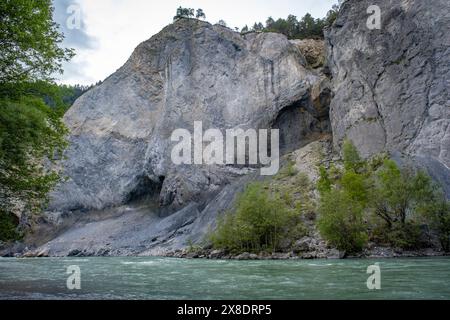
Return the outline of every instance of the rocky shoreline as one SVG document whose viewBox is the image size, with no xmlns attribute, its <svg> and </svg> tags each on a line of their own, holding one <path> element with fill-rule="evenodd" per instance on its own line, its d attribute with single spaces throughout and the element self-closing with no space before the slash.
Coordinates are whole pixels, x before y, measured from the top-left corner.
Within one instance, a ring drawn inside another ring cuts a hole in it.
<svg viewBox="0 0 450 320">
<path fill-rule="evenodd" d="M 257 254 L 248 252 L 238 253 L 231 253 L 224 250 L 218 250 L 211 248 L 188 248 L 171 252 L 161 252 L 160 254 L 150 255 L 140 253 L 132 254 L 122 254 L 119 252 L 112 252 L 105 248 L 96 252 L 92 252 L 85 250 L 72 250 L 66 255 L 52 255 L 46 250 L 31 250 L 26 247 L 24 249 L 22 243 L 17 243 L 12 246 L 0 246 L 0 257 L 30 258 L 69 257 L 117 257 L 121 256 L 150 257 L 161 257 L 185 259 L 229 260 L 303 260 L 326 259 L 360 259 L 391 258 L 441 257 L 450 256 L 450 252 L 446 252 L 433 248 L 426 248 L 414 250 L 407 250 L 371 244 L 359 254 L 351 255 L 333 248 L 325 247 L 318 248 L 313 251 L 301 251 L 301 247 L 285 252 L 261 252 Z"/>
<path fill-rule="evenodd" d="M 361 253 L 357 255 L 348 255 L 335 249 L 329 249 L 324 252 L 311 252 L 297 253 L 293 251 L 285 253 L 268 253 L 266 252 L 257 254 L 253 253 L 230 254 L 222 250 L 202 250 L 195 252 L 190 252 L 185 250 L 181 250 L 174 253 L 170 253 L 164 256 L 167 257 L 173 258 L 196 259 L 227 260 L 304 260 L 327 259 L 361 259 L 384 258 L 401 258 L 424 257 L 437 257 L 450 256 L 450 253 L 447 253 L 430 248 L 418 250 L 408 251 L 386 247 L 373 247 L 375 248 L 365 250 Z"/>
</svg>

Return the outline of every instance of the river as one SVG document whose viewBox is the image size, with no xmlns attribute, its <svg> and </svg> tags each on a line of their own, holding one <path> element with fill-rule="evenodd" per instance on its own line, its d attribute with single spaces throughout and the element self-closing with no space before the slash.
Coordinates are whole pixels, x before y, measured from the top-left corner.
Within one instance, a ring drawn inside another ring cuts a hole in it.
<svg viewBox="0 0 450 320">
<path fill-rule="evenodd" d="M 280 261 L 229 261 L 126 257 L 108 258 L 90 257 L 88 258 L 44 258 L 28 259 L 0 258 L 0 299 L 189 299 L 225 299 L 229 300 L 240 299 L 370 299 L 450 299 L 450 258 L 419 258 L 364 260 L 302 260 Z M 367 286 L 368 273 L 367 268 L 375 263 L 379 265 L 381 290 L 369 290 Z M 80 289 L 69 290 L 67 286 L 68 272 L 70 265 L 80 269 Z"/>
</svg>

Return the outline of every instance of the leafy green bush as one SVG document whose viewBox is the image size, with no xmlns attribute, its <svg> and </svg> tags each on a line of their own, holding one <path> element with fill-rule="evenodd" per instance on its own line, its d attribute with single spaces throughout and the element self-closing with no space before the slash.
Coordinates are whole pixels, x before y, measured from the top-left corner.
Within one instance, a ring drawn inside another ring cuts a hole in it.
<svg viewBox="0 0 450 320">
<path fill-rule="evenodd" d="M 367 229 L 364 223 L 364 211 L 368 198 L 368 193 L 369 185 L 366 174 L 363 169 L 364 163 L 360 157 L 356 149 L 349 141 L 345 141 L 343 147 L 344 169 L 345 170 L 341 171 L 333 167 L 328 171 L 322 166 L 319 171 L 320 175 L 317 186 L 321 196 L 319 204 L 319 211 L 318 228 L 324 238 L 338 249 L 350 253 L 355 253 L 361 251 L 367 243 L 368 237 Z"/>
<path fill-rule="evenodd" d="M 419 209 L 424 217 L 429 222 L 431 227 L 437 232 L 439 240 L 443 250 L 450 253 L 450 203 L 443 194 L 437 193 L 435 197 L 434 201 L 429 202 L 427 206 L 424 206 Z"/>
<path fill-rule="evenodd" d="M 320 167 L 320 177 L 316 186 L 321 194 L 319 228 L 323 236 L 331 243 L 341 248 L 349 247 L 353 250 L 361 249 L 360 245 L 365 237 L 359 233 L 369 234 L 373 241 L 389 244 L 395 247 L 407 249 L 415 249 L 421 246 L 421 230 L 418 220 L 423 219 L 437 231 L 443 248 L 449 251 L 450 227 L 450 204 L 441 194 L 438 188 L 427 174 L 421 171 L 415 171 L 410 168 L 399 168 L 394 161 L 387 159 L 385 155 L 377 156 L 368 161 L 362 160 L 356 149 L 349 141 L 345 141 L 343 148 L 343 156 L 344 170 L 338 173 L 334 170 L 326 170 Z M 361 230 L 363 220 L 371 222 L 364 231 Z"/>
<path fill-rule="evenodd" d="M 14 217 L 14 216 L 10 214 L 0 210 L 0 241 L 5 241 L 16 240 L 20 239 L 21 234 L 17 231 L 18 219 Z"/>
<path fill-rule="evenodd" d="M 341 189 L 345 191 L 351 199 L 364 208 L 367 203 L 368 199 L 369 187 L 369 182 L 366 175 L 357 173 L 352 170 L 348 171 L 345 171 L 342 175 L 338 183 Z"/>
<path fill-rule="evenodd" d="M 421 233 L 420 226 L 416 223 L 412 221 L 408 221 L 403 225 L 398 224 L 394 225 L 391 229 L 385 230 L 386 239 L 388 243 L 392 246 L 397 248 L 408 249 L 417 249 L 421 246 L 420 241 Z"/>
<path fill-rule="evenodd" d="M 395 248 L 411 250 L 418 249 L 426 245 L 426 244 L 422 242 L 424 239 L 420 225 L 416 220 L 407 220 L 404 225 L 399 223 L 395 223 L 389 227 L 385 222 L 385 221 L 374 215 L 369 217 L 370 223 L 370 228 L 369 232 L 371 241 L 381 245 L 387 245 Z"/>
<path fill-rule="evenodd" d="M 0 199 L 0 209 L 9 213 L 13 202 L 19 200 L 25 203 L 29 210 L 37 209 L 45 202 L 47 193 L 60 180 L 56 171 L 49 171 L 44 165 L 44 160 L 52 161 L 62 157 L 62 153 L 67 144 L 65 137 L 67 130 L 58 115 L 39 98 L 29 97 L 23 97 L 16 101 L 0 99 L 0 104 L 2 111 L 0 115 Z"/>
<path fill-rule="evenodd" d="M 321 195 L 331 191 L 332 187 L 332 182 L 331 180 L 328 172 L 324 166 L 321 166 L 319 169 L 319 178 L 317 184 L 317 188 Z"/>
<path fill-rule="evenodd" d="M 0 51 L 0 83 L 17 83 L 32 80 L 51 80 L 55 74 L 62 73 L 62 63 L 73 57 L 74 53 L 73 49 L 68 49 L 60 47 L 64 37 L 53 20 L 53 8 L 51 0 L 30 1 L 26 0 L 15 0 L 13 1 L 0 1 L 0 10 L 1 14 Z"/>
<path fill-rule="evenodd" d="M 297 175 L 298 174 L 298 170 L 295 166 L 295 162 L 291 161 L 289 161 L 289 162 L 286 166 L 282 168 L 276 177 L 278 178 L 276 179 L 283 179 L 289 177 L 293 177 Z"/>
<path fill-rule="evenodd" d="M 74 50 L 60 47 L 64 37 L 53 20 L 53 8 L 51 0 L 32 1 L 22 0 L 0 2 L 1 20 L 0 47 L 0 195 L 1 237 L 15 239 L 14 229 L 17 222 L 12 214 L 17 203 L 25 204 L 27 212 L 36 212 L 45 202 L 49 191 L 59 179 L 57 172 L 49 169 L 47 164 L 62 156 L 63 150 L 67 144 L 65 137 L 67 131 L 61 119 L 64 108 L 64 94 L 52 81 L 55 74 L 62 72 L 62 64 L 73 56 Z M 56 98 L 55 93 L 62 93 Z"/>
<path fill-rule="evenodd" d="M 317 223 L 320 232 L 327 241 L 338 249 L 350 253 L 355 253 L 361 251 L 367 242 L 368 237 L 363 218 L 363 206 L 352 198 L 352 197 L 347 191 L 335 189 L 322 195 L 319 206 L 319 212 L 320 216 Z"/>
<path fill-rule="evenodd" d="M 344 166 L 345 170 L 353 170 L 357 172 L 361 170 L 364 166 L 366 164 L 361 158 L 356 148 L 350 140 L 345 140 L 342 149 L 343 158 Z"/>
<path fill-rule="evenodd" d="M 435 212 L 440 212 L 436 206 L 439 189 L 427 174 L 421 171 L 415 172 L 409 168 L 400 169 L 393 160 L 385 160 L 382 166 L 374 175 L 373 180 L 373 187 L 371 191 L 371 207 L 375 215 L 383 221 L 385 226 L 385 237 L 391 245 L 406 249 L 414 249 L 420 247 L 420 229 L 417 220 L 420 218 L 425 218 L 424 222 L 433 224 L 433 216 Z M 446 217 L 445 213 L 442 217 L 444 222 Z M 443 231 L 439 229 L 439 234 Z"/>
<path fill-rule="evenodd" d="M 401 170 L 393 160 L 386 160 L 380 170 L 375 174 L 374 179 L 373 196 L 375 211 L 390 227 L 395 223 L 399 223 L 404 225 L 409 215 L 413 214 L 417 208 L 424 205 L 433 199 L 433 195 L 435 191 L 430 177 L 423 172 L 414 172 L 410 169 L 405 169 Z"/>
<path fill-rule="evenodd" d="M 287 207 L 295 211 L 295 212 L 309 220 L 315 220 L 315 209 L 316 205 L 311 197 L 311 193 L 314 189 L 309 177 L 306 173 L 300 172 L 294 167 L 294 163 L 290 162 L 286 167 L 282 169 L 275 179 L 268 184 L 268 188 L 271 194 L 279 194 Z M 286 174 L 286 172 L 291 172 L 291 174 Z M 289 169 L 290 167 L 295 169 Z"/>
<path fill-rule="evenodd" d="M 237 200 L 235 213 L 227 213 L 223 218 L 219 220 L 217 229 L 211 236 L 212 243 L 215 248 L 225 249 L 236 252 L 257 252 L 263 250 L 268 250 L 275 251 L 279 248 L 280 242 L 289 232 L 290 227 L 295 227 L 298 223 L 292 223 L 295 219 L 295 213 L 287 207 L 285 201 L 278 195 L 271 195 L 262 183 L 255 183 L 248 186 L 245 191 Z"/>
</svg>

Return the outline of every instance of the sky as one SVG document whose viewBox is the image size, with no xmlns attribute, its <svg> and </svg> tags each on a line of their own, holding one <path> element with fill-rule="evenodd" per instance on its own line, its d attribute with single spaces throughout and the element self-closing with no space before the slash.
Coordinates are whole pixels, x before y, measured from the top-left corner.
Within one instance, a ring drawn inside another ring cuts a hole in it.
<svg viewBox="0 0 450 320">
<path fill-rule="evenodd" d="M 76 56 L 69 62 L 64 64 L 64 75 L 56 77 L 59 83 L 88 85 L 104 79 L 113 73 L 125 63 L 139 43 L 148 39 L 171 22 L 178 6 L 193 8 L 203 8 L 208 22 L 215 23 L 222 19 L 232 28 L 237 27 L 241 28 L 246 25 L 251 26 L 256 22 L 265 22 L 268 17 L 279 18 L 286 18 L 290 13 L 300 18 L 309 12 L 316 18 L 323 18 L 337 0 L 162 0 L 53 0 L 55 8 L 54 19 L 60 25 L 60 29 L 65 35 L 64 46 L 76 49 Z"/>
</svg>

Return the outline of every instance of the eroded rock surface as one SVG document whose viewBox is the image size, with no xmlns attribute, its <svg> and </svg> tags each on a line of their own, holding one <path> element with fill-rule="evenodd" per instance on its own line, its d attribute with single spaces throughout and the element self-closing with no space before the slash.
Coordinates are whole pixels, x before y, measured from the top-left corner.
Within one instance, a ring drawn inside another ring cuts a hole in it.
<svg viewBox="0 0 450 320">
<path fill-rule="evenodd" d="M 368 1 L 348 0 L 343 5 L 338 18 L 334 25 L 326 34 L 326 45 L 328 53 L 328 63 L 332 73 L 335 96 L 332 101 L 330 114 L 335 145 L 338 149 L 345 137 L 352 140 L 364 156 L 369 156 L 383 151 L 396 152 L 427 158 L 428 162 L 434 161 L 436 166 L 443 166 L 447 168 L 447 176 L 450 165 L 450 98 L 449 94 L 450 62 L 450 3 L 445 0 L 428 1 L 412 0 L 393 1 L 385 0 L 374 2 L 381 8 L 381 29 L 369 30 L 367 23 L 369 16 L 366 9 L 374 3 Z"/>
<path fill-rule="evenodd" d="M 192 132 L 194 121 L 202 121 L 205 129 L 258 128 L 280 128 L 282 154 L 292 153 L 297 168 L 307 173 L 313 182 L 317 177 L 316 162 L 337 160 L 326 137 L 331 128 L 335 152 L 346 137 L 352 140 L 363 156 L 368 157 L 380 152 L 388 152 L 401 164 L 412 164 L 426 170 L 439 181 L 450 198 L 450 100 L 448 91 L 450 69 L 450 6 L 447 0 L 424 1 L 420 0 L 379 0 L 382 20 L 381 30 L 369 30 L 366 25 L 370 0 L 349 0 L 344 3 L 336 23 L 326 32 L 325 46 L 327 53 L 326 72 L 331 71 L 331 80 L 322 73 L 320 57 L 313 59 L 316 51 L 321 52 L 321 42 L 288 41 L 284 36 L 270 33 L 251 33 L 241 35 L 226 28 L 191 19 L 181 19 L 139 46 L 126 64 L 103 83 L 80 98 L 66 115 L 65 120 L 71 131 L 71 146 L 63 166 L 69 179 L 53 193 L 48 216 L 58 230 L 51 241 L 31 252 L 35 255 L 165 255 L 177 252 L 183 255 L 188 243 L 201 244 L 209 230 L 214 227 L 218 217 L 232 206 L 235 198 L 247 183 L 258 178 L 258 169 L 233 166 L 174 166 L 170 159 L 171 146 L 170 137 L 174 129 L 184 128 Z M 340 257 L 340 252 L 323 252 L 324 244 L 313 237 L 297 244 L 308 252 L 303 257 Z M 319 149 L 327 153 L 324 161 Z M 105 213 L 112 210 L 112 217 Z"/>
<path fill-rule="evenodd" d="M 78 209 L 99 209 L 124 203 L 131 197 L 147 192 L 153 186 L 155 190 L 162 189 L 161 202 L 165 207 L 177 201 L 177 208 L 199 195 L 213 191 L 228 183 L 228 177 L 233 175 L 228 168 L 208 168 L 190 167 L 186 169 L 172 164 L 170 157 L 172 144 L 169 138 L 175 129 L 183 128 L 193 132 L 194 121 L 202 121 L 204 130 L 211 128 L 225 129 L 236 128 L 270 128 L 285 109 L 293 108 L 299 115 L 295 118 L 304 121 L 304 128 L 293 128 L 291 132 L 298 131 L 295 142 L 298 146 L 310 132 L 321 131 L 315 124 L 322 120 L 315 111 L 310 90 L 322 77 L 305 69 L 305 60 L 298 48 L 281 35 L 270 33 L 251 33 L 244 36 L 223 27 L 191 19 L 181 19 L 147 41 L 139 45 L 127 63 L 102 84 L 87 93 L 78 100 L 65 116 L 65 121 L 71 130 L 71 144 L 64 167 L 68 182 L 60 186 L 53 195 L 50 209 L 60 211 Z"/>
<path fill-rule="evenodd" d="M 174 130 L 183 128 L 193 133 L 194 121 L 202 121 L 204 130 L 215 128 L 222 130 L 237 128 L 248 129 L 262 129 L 279 128 L 281 132 L 281 149 L 284 154 L 307 144 L 329 131 L 328 107 L 331 93 L 329 83 L 319 71 L 310 69 L 298 47 L 279 34 L 269 33 L 251 33 L 242 35 L 224 27 L 192 19 L 181 19 L 137 47 L 126 64 L 97 87 L 84 94 L 66 114 L 65 121 L 70 130 L 71 145 L 62 164 L 68 181 L 59 186 L 52 195 L 48 214 L 64 231 L 44 247 L 50 255 L 63 255 L 71 253 L 101 254 L 103 247 L 111 254 L 159 254 L 185 246 L 189 242 L 200 242 L 214 225 L 218 216 L 232 206 L 235 195 L 251 180 L 257 178 L 259 170 L 238 166 L 174 165 L 170 159 L 172 148 L 171 135 Z M 99 219 L 88 223 L 82 219 L 71 226 L 66 226 L 67 216 L 91 216 L 93 211 L 107 211 L 114 207 L 118 215 L 103 221 Z M 134 202 L 148 198 L 158 208 L 143 210 L 135 207 Z"/>
</svg>

